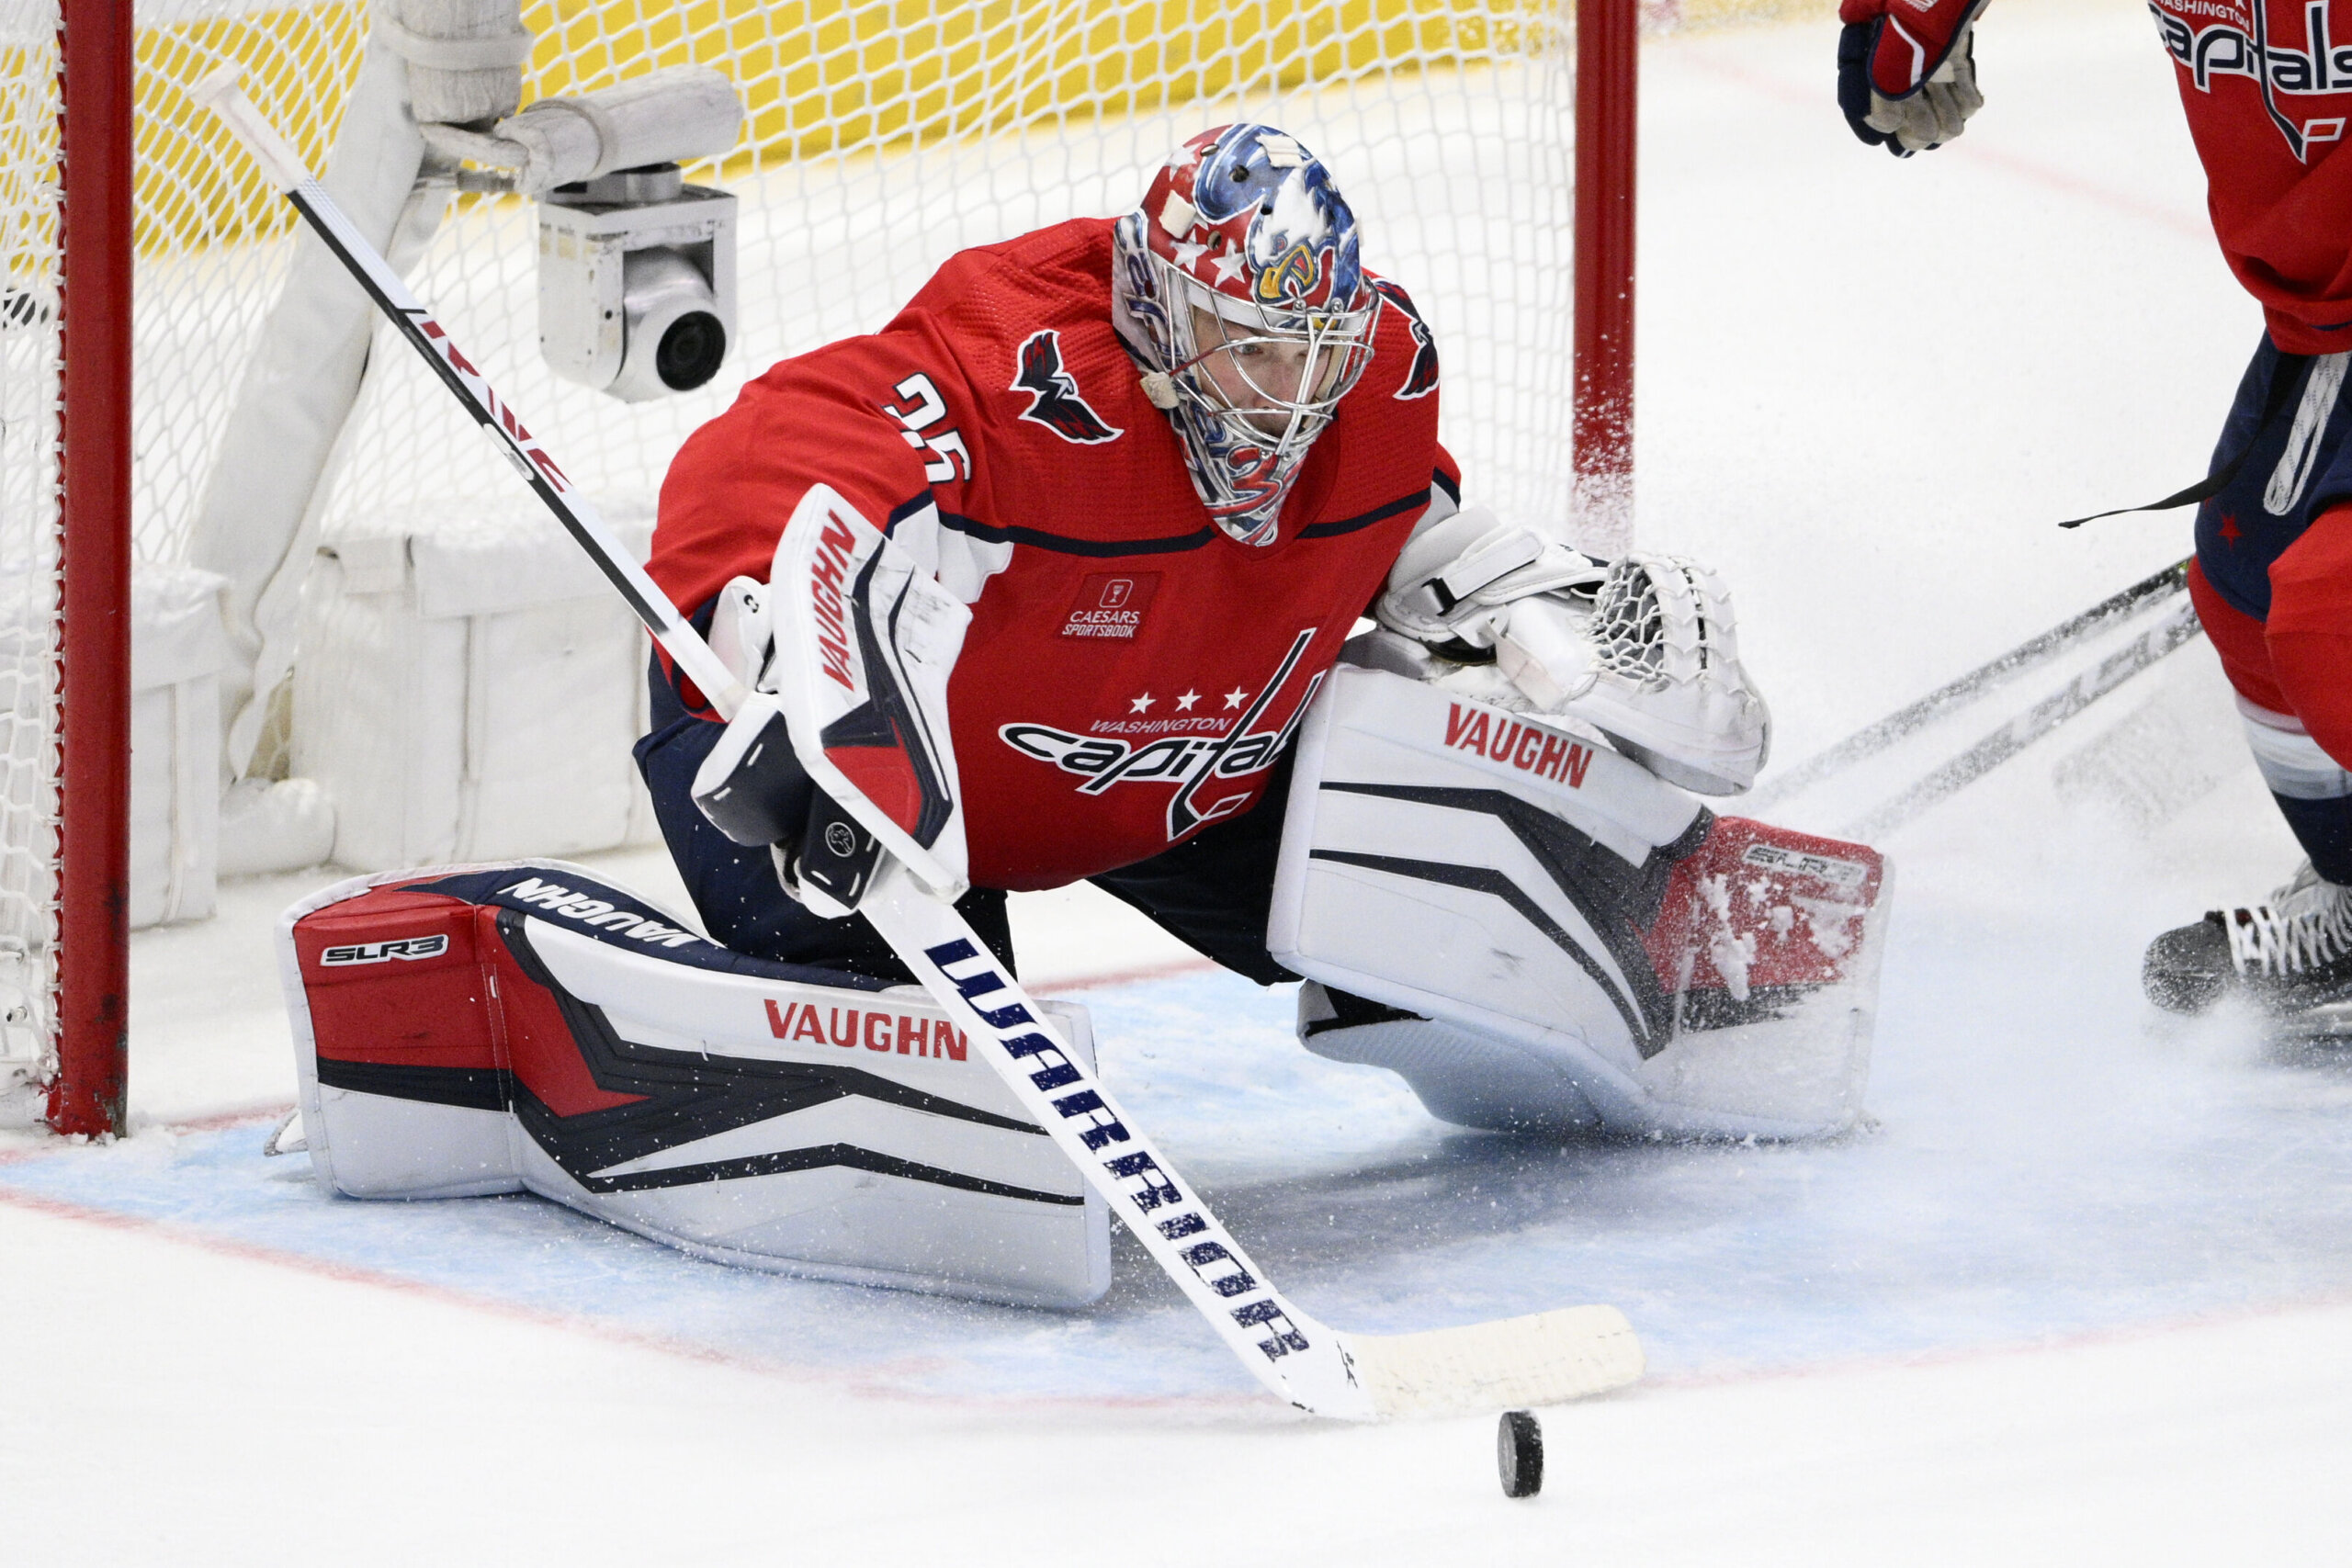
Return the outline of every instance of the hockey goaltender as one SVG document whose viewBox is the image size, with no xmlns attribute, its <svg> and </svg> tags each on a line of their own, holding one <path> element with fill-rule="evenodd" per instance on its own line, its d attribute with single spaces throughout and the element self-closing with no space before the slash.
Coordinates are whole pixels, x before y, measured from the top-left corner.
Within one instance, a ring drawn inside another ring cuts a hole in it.
<svg viewBox="0 0 2352 1568">
<path fill-rule="evenodd" d="M 776 365 L 684 446 L 664 484 L 650 571 L 754 695 L 729 722 L 657 654 L 653 727 L 637 754 L 708 942 L 639 898 L 547 863 L 360 879 L 290 912 L 287 927 L 309 1142 L 323 1180 L 358 1197 L 535 1191 L 705 1258 L 1024 1303 L 1083 1303 L 1108 1286 L 1107 1211 L 863 919 L 874 861 L 828 791 L 860 794 L 970 887 L 957 908 L 1010 967 L 1006 892 L 1091 881 L 1243 977 L 1299 985 L 1299 1038 L 1311 1052 L 1398 1072 L 1434 1115 L 1466 1127 L 1804 1137 L 1842 1130 L 1859 1114 L 1888 885 L 1876 852 L 1711 813 L 1697 798 L 1744 790 L 1764 759 L 1769 720 L 1739 662 L 1729 599 L 1707 570 L 1656 554 L 1598 561 L 1473 505 L 1438 434 L 1440 347 L 1404 288 L 1363 269 L 1356 222 L 1324 164 L 1289 135 L 1249 123 L 1206 130 L 1174 152 L 1125 217 L 1072 221 L 954 257 L 886 328 Z M 821 729 L 821 790 L 791 741 L 792 693 L 836 689 L 844 703 Z M 1048 1005 L 1075 1050 L 1091 1053 L 1082 1009 Z"/>
</svg>

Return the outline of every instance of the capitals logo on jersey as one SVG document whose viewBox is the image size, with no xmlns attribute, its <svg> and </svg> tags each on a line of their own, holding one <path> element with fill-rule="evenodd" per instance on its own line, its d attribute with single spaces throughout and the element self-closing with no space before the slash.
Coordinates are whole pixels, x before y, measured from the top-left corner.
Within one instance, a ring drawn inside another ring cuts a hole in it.
<svg viewBox="0 0 2352 1568">
<path fill-rule="evenodd" d="M 2243 75 L 2255 81 L 2266 113 L 2297 160 L 2307 163 L 2324 146 L 2343 141 L 2352 108 L 2352 41 L 2331 39 L 2326 0 L 2304 0 L 2294 21 L 2275 28 L 2268 0 L 2158 0 L 2150 6 L 2166 48 L 2199 93 L 2211 93 L 2216 78 Z"/>
<path fill-rule="evenodd" d="M 1073 377 L 1064 368 L 1057 331 L 1047 329 L 1032 333 L 1020 346 L 1018 371 L 1010 389 L 1029 393 L 1032 402 L 1020 417 L 1044 425 L 1064 440 L 1076 444 L 1091 445 L 1115 440 L 1124 431 L 1109 425 L 1084 400 Z"/>
<path fill-rule="evenodd" d="M 1314 640 L 1315 627 L 1301 629 L 1273 675 L 1236 718 L 1220 726 L 1208 717 L 1189 722 L 1202 732 L 1169 734 L 1139 744 L 1103 735 L 1081 735 L 1040 723 L 1014 723 L 1000 727 L 999 737 L 1012 750 L 1086 779 L 1079 793 L 1097 796 L 1120 784 L 1141 783 L 1172 784 L 1178 786 L 1167 808 L 1168 839 L 1172 843 L 1203 825 L 1239 811 L 1252 796 L 1245 791 L 1204 803 L 1201 795 L 1213 782 L 1262 773 L 1277 761 L 1323 680 L 1320 672 L 1308 680 L 1286 719 L 1270 728 L 1259 728 Z"/>
</svg>

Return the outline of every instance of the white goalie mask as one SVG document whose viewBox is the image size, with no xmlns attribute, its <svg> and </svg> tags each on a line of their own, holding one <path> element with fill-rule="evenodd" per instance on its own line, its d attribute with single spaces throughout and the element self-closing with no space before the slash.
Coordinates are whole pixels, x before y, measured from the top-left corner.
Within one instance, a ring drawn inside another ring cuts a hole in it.
<svg viewBox="0 0 2352 1568">
<path fill-rule="evenodd" d="M 1292 138 L 1265 127 L 1242 123 L 1203 132 L 1176 151 L 1152 183 L 1139 209 L 1119 220 L 1114 236 L 1113 320 L 1127 347 L 1147 366 L 1144 390 L 1170 418 L 1196 491 L 1218 526 L 1241 544 L 1270 546 L 1279 538 L 1281 512 L 1307 453 L 1370 360 L 1378 299 L 1359 264 L 1356 222 L 1323 165 Z"/>
</svg>

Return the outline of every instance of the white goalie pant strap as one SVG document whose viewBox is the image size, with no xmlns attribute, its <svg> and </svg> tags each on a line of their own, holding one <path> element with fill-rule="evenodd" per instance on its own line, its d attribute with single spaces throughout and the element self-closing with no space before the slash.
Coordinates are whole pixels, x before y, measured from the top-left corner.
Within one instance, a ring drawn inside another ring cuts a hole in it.
<svg viewBox="0 0 2352 1568">
<path fill-rule="evenodd" d="M 1029 1305 L 1072 1307 L 1098 1299 L 1110 1282 L 1108 1210 L 936 1004 L 912 986 L 879 991 L 810 982 L 822 973 L 750 958 L 710 944 L 635 896 L 560 863 L 521 863 L 358 877 L 293 907 L 279 925 L 281 965 L 294 1030 L 304 1133 L 316 1179 L 331 1191 L 356 1198 L 436 1198 L 528 1191 L 703 1258 L 774 1271 Z M 1043 1003 L 1077 1055 L 1091 1063 L 1091 1028 L 1082 1007 Z"/>
<path fill-rule="evenodd" d="M 1435 1115 L 1466 1124 L 1804 1137 L 1844 1129 L 1860 1112 L 1883 930 L 1885 865 L 1874 851 L 1702 812 L 1698 803 L 1627 759 L 1570 732 L 1381 671 L 1336 670 L 1301 733 L 1268 930 L 1274 958 L 1317 985 L 1301 994 L 1301 1040 L 1317 1054 L 1397 1070 Z"/>
</svg>

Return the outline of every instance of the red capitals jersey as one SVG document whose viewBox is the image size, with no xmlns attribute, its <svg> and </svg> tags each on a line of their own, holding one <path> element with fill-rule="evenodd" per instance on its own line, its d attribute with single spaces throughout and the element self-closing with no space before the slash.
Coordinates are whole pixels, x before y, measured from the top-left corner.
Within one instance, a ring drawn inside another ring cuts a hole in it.
<svg viewBox="0 0 2352 1568">
<path fill-rule="evenodd" d="M 1050 888 L 1145 859 L 1250 806 L 1353 623 L 1371 603 L 1436 488 L 1458 494 L 1456 470 L 1437 442 L 1437 363 L 1430 334 L 1402 290 L 1384 281 L 1371 365 L 1311 449 L 1272 547 L 1239 546 L 1213 525 L 1191 483 L 1177 438 L 1110 326 L 1111 222 L 1081 220 L 953 257 L 887 328 L 776 365 L 684 446 L 664 483 L 650 572 L 681 606 L 698 607 L 736 574 L 766 579 L 782 525 L 809 485 L 829 484 L 938 575 L 974 612 L 948 693 L 974 885 L 1008 889 Z"/>
<path fill-rule="evenodd" d="M 2343 151 L 2352 114 L 2352 0 L 2151 0 L 2160 31 L 2175 62 L 2190 130 L 2209 177 L 2209 209 L 2226 258 L 2240 281 L 2264 306 L 2270 336 L 2282 350 L 2318 355 L 2352 348 L 2352 157 Z"/>
</svg>

